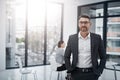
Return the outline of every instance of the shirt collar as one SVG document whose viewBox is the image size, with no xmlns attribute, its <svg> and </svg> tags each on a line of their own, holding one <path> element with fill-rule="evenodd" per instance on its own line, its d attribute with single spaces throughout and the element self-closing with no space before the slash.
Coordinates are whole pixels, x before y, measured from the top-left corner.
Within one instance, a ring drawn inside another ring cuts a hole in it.
<svg viewBox="0 0 120 80">
<path fill-rule="evenodd" d="M 80 31 L 78 34 L 78 38 L 84 39 L 89 39 L 90 37 L 90 33 L 84 38 L 81 36 Z"/>
</svg>

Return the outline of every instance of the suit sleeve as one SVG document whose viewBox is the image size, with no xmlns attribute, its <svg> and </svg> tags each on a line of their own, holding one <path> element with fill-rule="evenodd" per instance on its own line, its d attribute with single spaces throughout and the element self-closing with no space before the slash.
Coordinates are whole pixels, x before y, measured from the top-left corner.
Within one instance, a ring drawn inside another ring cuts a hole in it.
<svg viewBox="0 0 120 80">
<path fill-rule="evenodd" d="M 104 46 L 103 41 L 100 36 L 99 39 L 100 41 L 99 46 L 99 50 L 98 48 L 100 59 L 100 63 L 98 69 L 100 71 L 100 75 L 102 73 L 106 63 L 106 51 Z"/>
<path fill-rule="evenodd" d="M 64 56 L 66 69 L 69 70 L 66 72 L 70 73 L 72 70 L 70 59 L 71 55 L 71 44 L 70 40 L 71 42 L 70 38 L 71 37 L 69 37 L 67 45 L 65 52 L 65 55 Z"/>
</svg>

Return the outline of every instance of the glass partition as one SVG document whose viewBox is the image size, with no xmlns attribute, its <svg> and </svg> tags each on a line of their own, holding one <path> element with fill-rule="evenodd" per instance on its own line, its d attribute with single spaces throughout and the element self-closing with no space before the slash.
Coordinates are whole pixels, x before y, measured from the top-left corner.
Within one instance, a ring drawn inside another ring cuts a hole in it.
<svg viewBox="0 0 120 80">
<path fill-rule="evenodd" d="M 95 5 L 85 6 L 81 7 L 81 14 L 89 14 L 91 18 L 92 17 L 99 17 L 104 16 L 103 13 L 103 4 L 97 4 L 99 5 Z"/>
<path fill-rule="evenodd" d="M 116 55 L 116 56 L 115 58 L 109 58 L 111 59 L 109 60 L 114 59 L 116 58 L 117 61 L 117 58 L 116 57 L 118 57 L 119 59 L 120 53 L 120 17 L 110 17 L 108 18 L 107 27 L 107 54 L 112 55 Z M 118 59 L 117 63 L 119 61 Z M 113 56 L 108 56 L 111 57 Z"/>
<path fill-rule="evenodd" d="M 19 66 L 18 65 L 17 60 L 17 56 L 21 56 L 23 64 L 24 66 L 25 64 L 25 24 L 26 24 L 25 22 L 26 18 L 25 20 L 26 12 L 26 2 L 21 0 L 22 1 L 14 0 L 16 1 L 7 0 L 6 7 L 7 5 L 6 9 L 7 8 L 6 14 L 7 18 L 6 33 L 6 68 L 15 67 Z"/>
<path fill-rule="evenodd" d="M 108 14 L 109 16 L 112 15 L 110 16 L 116 15 L 120 15 L 120 2 L 111 2 L 113 3 L 109 3 L 108 6 Z"/>
</svg>

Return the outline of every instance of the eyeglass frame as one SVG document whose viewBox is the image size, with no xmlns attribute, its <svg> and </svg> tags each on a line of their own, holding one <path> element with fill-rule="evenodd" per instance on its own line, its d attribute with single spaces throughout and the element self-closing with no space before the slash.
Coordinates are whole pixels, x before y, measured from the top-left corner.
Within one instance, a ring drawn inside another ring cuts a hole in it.
<svg viewBox="0 0 120 80">
<path fill-rule="evenodd" d="M 82 23 L 86 24 L 90 23 L 90 21 L 79 21 L 79 24 L 84 24 Z"/>
</svg>

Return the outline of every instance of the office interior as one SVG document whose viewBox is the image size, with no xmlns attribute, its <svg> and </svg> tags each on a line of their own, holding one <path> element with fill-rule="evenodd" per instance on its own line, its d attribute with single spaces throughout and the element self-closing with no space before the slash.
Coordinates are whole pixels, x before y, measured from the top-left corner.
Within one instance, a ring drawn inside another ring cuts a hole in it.
<svg viewBox="0 0 120 80">
<path fill-rule="evenodd" d="M 102 75 L 100 76 L 99 80 L 119 80 L 120 78 L 120 1 L 118 0 L 0 0 L 0 37 L 1 35 L 0 42 L 0 80 L 56 80 L 58 77 L 58 72 L 51 72 L 50 56 L 53 54 L 56 48 L 57 42 L 60 40 L 64 40 L 67 45 L 67 43 L 69 35 L 73 34 L 78 32 L 78 23 L 77 21 L 79 16 L 84 13 L 90 15 L 91 20 L 92 24 L 91 31 L 95 33 L 100 34 L 104 42 L 104 44 L 106 48 L 107 60 L 105 68 Z M 17 61 L 19 56 L 20 57 L 21 57 L 23 68 L 33 70 L 36 72 L 34 73 L 29 75 L 21 76 L 19 65 Z M 66 72 L 67 71 L 63 71 L 60 76 L 60 80 L 65 80 Z M 24 77 L 24 79 L 21 78 Z"/>
</svg>

